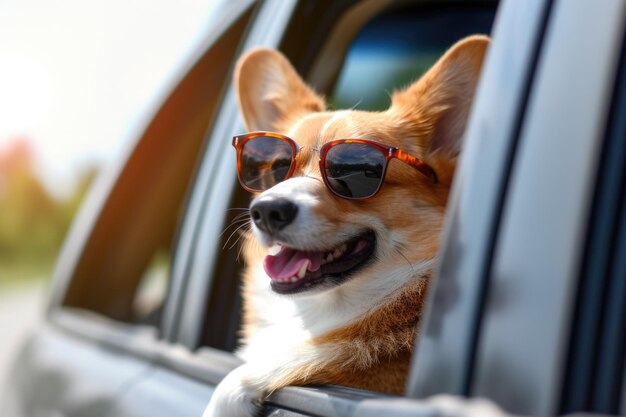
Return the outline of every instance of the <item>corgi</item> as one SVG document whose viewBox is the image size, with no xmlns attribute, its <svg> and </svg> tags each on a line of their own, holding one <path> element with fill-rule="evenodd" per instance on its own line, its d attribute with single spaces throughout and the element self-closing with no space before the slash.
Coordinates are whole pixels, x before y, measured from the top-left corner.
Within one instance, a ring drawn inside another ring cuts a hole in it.
<svg viewBox="0 0 626 417">
<path fill-rule="evenodd" d="M 403 394 L 427 288 L 436 262 L 448 196 L 472 100 L 489 38 L 475 34 L 456 43 L 418 80 L 393 95 L 387 111 L 327 110 L 324 100 L 307 85 L 283 55 L 272 49 L 255 49 L 243 55 L 237 63 L 234 78 L 241 114 L 250 133 L 233 139 L 237 151 L 239 179 L 243 186 L 256 194 L 250 206 L 251 228 L 244 250 L 246 269 L 244 274 L 242 344 L 237 354 L 246 362 L 228 374 L 217 387 L 203 416 L 207 417 L 254 416 L 260 413 L 263 401 L 271 392 L 287 385 L 336 384 L 388 393 Z"/>
</svg>

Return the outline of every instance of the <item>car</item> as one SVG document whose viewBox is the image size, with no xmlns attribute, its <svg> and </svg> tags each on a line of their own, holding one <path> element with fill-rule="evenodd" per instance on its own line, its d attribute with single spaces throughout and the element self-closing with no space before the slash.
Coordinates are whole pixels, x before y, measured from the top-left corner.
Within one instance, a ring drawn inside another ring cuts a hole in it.
<svg viewBox="0 0 626 417">
<path fill-rule="evenodd" d="M 266 400 L 264 416 L 404 416 L 436 413 L 424 400 L 438 394 L 488 399 L 510 414 L 539 416 L 584 413 L 626 415 L 624 362 L 626 343 L 626 187 L 626 52 L 624 48 L 626 1 L 488 0 L 393 1 L 389 0 L 242 0 L 218 3 L 213 34 L 183 73 L 125 157 L 110 166 L 92 189 L 69 234 L 56 267 L 45 319 L 23 344 L 2 397 L 2 416 L 177 416 L 201 416 L 217 383 L 241 362 L 235 355 L 240 305 L 236 216 L 251 198 L 237 186 L 234 151 L 228 146 L 231 137 L 244 131 L 230 81 L 236 57 L 256 46 L 274 47 L 283 52 L 316 90 L 328 96 L 335 107 L 384 108 L 390 91 L 417 76 L 456 40 L 471 33 L 490 33 L 492 39 L 474 101 L 449 206 L 436 279 L 431 289 L 404 397 L 337 386 L 288 387 L 274 393 Z"/>
</svg>

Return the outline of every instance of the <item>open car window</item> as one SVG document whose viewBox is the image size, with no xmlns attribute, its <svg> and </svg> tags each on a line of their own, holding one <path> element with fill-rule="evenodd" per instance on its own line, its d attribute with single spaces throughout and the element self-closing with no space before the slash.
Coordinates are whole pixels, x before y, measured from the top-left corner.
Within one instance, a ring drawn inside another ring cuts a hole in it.
<svg viewBox="0 0 626 417">
<path fill-rule="evenodd" d="M 330 99 L 331 106 L 336 109 L 353 108 L 368 110 L 384 110 L 389 106 L 391 93 L 395 90 L 400 89 L 415 80 L 434 64 L 452 44 L 466 36 L 479 33 L 489 34 L 495 13 L 493 5 L 446 7 L 425 6 L 417 4 L 392 7 L 384 11 L 365 24 L 350 44 Z"/>
<path fill-rule="evenodd" d="M 169 274 L 173 260 L 173 248 L 178 242 L 177 231 L 198 158 L 204 145 L 205 135 L 220 101 L 230 66 L 253 10 L 250 1 L 241 1 L 230 7 L 220 7 L 221 20 L 199 51 L 181 70 L 166 98 L 125 159 L 110 167 L 97 181 L 70 233 L 56 270 L 53 299 L 48 310 L 52 318 L 59 314 L 86 312 L 82 316 L 87 318 L 96 315 L 120 324 L 143 325 L 159 329 L 164 305 L 170 285 Z"/>
</svg>

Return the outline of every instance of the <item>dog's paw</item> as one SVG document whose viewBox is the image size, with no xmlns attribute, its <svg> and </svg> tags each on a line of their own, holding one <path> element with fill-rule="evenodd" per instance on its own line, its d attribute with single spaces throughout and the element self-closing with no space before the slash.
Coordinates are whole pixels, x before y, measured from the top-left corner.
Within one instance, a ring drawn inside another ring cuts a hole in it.
<svg viewBox="0 0 626 417">
<path fill-rule="evenodd" d="M 263 391 L 248 381 L 246 376 L 250 375 L 246 365 L 242 365 L 231 372 L 224 378 L 216 388 L 207 407 L 203 413 L 203 417 L 250 417 L 257 416 L 261 410 Z"/>
</svg>

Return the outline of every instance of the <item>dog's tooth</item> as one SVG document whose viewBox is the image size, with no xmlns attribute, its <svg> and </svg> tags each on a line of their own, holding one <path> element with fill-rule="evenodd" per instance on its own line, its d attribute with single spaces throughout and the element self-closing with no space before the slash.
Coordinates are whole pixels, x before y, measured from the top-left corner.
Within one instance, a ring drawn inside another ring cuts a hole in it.
<svg viewBox="0 0 626 417">
<path fill-rule="evenodd" d="M 308 259 L 307 259 L 303 264 L 298 273 L 298 278 L 303 278 L 305 275 L 307 271 L 308 266 L 310 262 Z"/>
<path fill-rule="evenodd" d="M 326 260 L 328 261 L 326 262 L 331 262 L 335 259 L 334 258 L 332 253 L 329 253 Z"/>
<path fill-rule="evenodd" d="M 340 257 L 342 253 L 342 252 L 341 248 L 336 248 L 333 254 L 333 257 L 336 259 Z"/>
<path fill-rule="evenodd" d="M 272 256 L 274 256 L 278 254 L 282 248 L 280 244 L 273 244 L 268 250 L 269 254 Z"/>
</svg>

